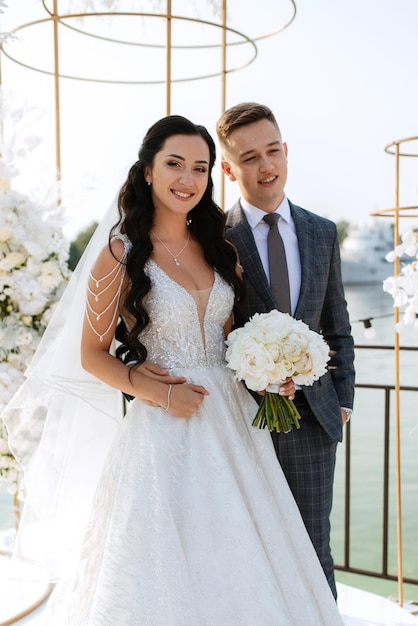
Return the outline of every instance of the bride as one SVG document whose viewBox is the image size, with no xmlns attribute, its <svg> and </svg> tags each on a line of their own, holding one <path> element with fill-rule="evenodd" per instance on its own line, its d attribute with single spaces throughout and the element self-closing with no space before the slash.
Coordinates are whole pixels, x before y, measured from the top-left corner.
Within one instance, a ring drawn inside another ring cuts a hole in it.
<svg viewBox="0 0 418 626">
<path fill-rule="evenodd" d="M 215 146 L 207 130 L 179 116 L 168 116 L 150 127 L 118 198 L 119 222 L 110 230 L 108 220 L 98 229 L 28 371 L 28 379 L 9 406 L 5 416 L 13 451 L 25 467 L 28 479 L 28 494 L 16 544 L 15 563 L 25 564 L 27 575 L 44 576 L 58 582 L 46 609 L 46 624 L 56 626 L 337 626 L 343 623 L 321 567 L 275 455 L 269 432 L 251 427 L 257 404 L 224 364 L 225 336 L 232 328 L 234 308 L 239 307 L 242 288 L 235 250 L 224 238 L 224 213 L 213 203 L 211 171 L 215 160 Z M 124 418 L 120 391 L 132 397 Z M 129 352 L 138 355 L 139 363 L 124 365 Z M 292 396 L 294 386 L 289 381 L 281 391 Z M 85 311 L 79 296 L 87 293 Z"/>
</svg>

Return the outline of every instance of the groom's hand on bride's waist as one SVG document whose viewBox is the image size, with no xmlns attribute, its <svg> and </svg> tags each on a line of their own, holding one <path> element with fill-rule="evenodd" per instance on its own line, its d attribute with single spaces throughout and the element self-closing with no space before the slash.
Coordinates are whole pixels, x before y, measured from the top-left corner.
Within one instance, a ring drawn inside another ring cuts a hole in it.
<svg viewBox="0 0 418 626">
<path fill-rule="evenodd" d="M 184 377 L 170 375 L 168 370 L 156 364 L 147 361 L 139 366 L 139 368 L 143 374 L 168 385 L 171 384 L 184 384 L 188 380 Z M 128 351 L 121 360 L 128 366 L 133 365 L 138 362 L 137 355 L 132 351 Z M 124 397 L 129 401 L 133 400 L 135 397 L 125 393 L 123 393 Z"/>
<path fill-rule="evenodd" d="M 139 368 L 144 375 L 146 375 L 155 380 L 157 380 L 166 384 L 182 384 L 188 381 L 187 380 L 186 377 L 170 375 L 168 370 L 156 364 L 146 361 Z"/>
</svg>

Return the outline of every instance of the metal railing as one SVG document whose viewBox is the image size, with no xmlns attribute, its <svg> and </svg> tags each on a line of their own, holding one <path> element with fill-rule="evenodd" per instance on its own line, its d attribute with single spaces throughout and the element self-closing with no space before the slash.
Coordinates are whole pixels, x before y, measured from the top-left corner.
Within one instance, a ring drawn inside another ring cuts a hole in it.
<svg viewBox="0 0 418 626">
<path fill-rule="evenodd" d="M 340 571 L 379 578 L 391 581 L 397 581 L 399 576 L 390 572 L 389 555 L 390 535 L 389 531 L 390 509 L 390 442 L 392 415 L 391 406 L 391 396 L 394 392 L 396 386 L 385 384 L 367 384 L 357 383 L 355 389 L 374 390 L 380 391 L 383 395 L 383 448 L 382 452 L 383 460 L 382 507 L 381 515 L 382 525 L 382 537 L 380 551 L 380 557 L 381 565 L 379 569 L 368 569 L 352 565 L 351 560 L 352 535 L 351 530 L 352 497 L 352 478 L 353 474 L 352 459 L 352 422 L 347 423 L 344 436 L 345 453 L 344 464 L 344 486 L 343 537 L 342 562 L 335 561 L 335 569 Z M 382 346 L 356 345 L 356 350 L 366 349 L 371 350 L 393 350 L 393 346 Z M 405 385 L 400 387 L 400 392 L 418 392 L 418 387 Z M 402 576 L 403 582 L 418 585 L 418 578 L 409 576 Z M 418 352 L 418 347 L 401 347 L 401 350 Z M 413 406 L 418 406 L 418 397 Z M 414 545 L 412 548 L 416 550 L 418 546 Z"/>
</svg>

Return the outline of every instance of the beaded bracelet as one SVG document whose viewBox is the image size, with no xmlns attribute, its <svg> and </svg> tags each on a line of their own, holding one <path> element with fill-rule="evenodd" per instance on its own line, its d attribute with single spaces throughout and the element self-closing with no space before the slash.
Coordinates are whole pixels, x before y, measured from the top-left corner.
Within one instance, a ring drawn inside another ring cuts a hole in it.
<svg viewBox="0 0 418 626">
<path fill-rule="evenodd" d="M 166 412 L 169 410 L 170 404 L 170 400 L 172 388 L 172 384 L 169 384 L 168 388 L 167 397 L 167 404 L 165 408 L 162 407 L 165 412 Z"/>
</svg>

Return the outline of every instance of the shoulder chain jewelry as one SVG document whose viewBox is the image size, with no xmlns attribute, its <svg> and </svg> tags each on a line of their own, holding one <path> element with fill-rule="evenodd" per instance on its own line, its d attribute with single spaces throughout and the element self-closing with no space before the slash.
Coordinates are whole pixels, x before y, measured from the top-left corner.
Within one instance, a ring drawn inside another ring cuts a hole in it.
<svg viewBox="0 0 418 626">
<path fill-rule="evenodd" d="M 98 289 L 100 287 L 100 283 L 112 276 L 113 272 L 115 274 L 109 284 L 101 290 L 96 293 L 88 286 L 88 292 L 94 299 L 98 303 L 100 296 L 107 292 L 115 281 L 120 277 L 118 289 L 109 304 L 104 310 L 99 312 L 94 309 L 90 303 L 88 296 L 87 295 L 86 317 L 90 327 L 102 343 L 104 338 L 108 334 L 113 325 L 118 312 L 118 308 L 120 297 L 122 287 L 126 271 L 126 265 L 119 261 L 112 270 L 107 275 L 100 279 L 96 279 L 91 271 L 89 278 Z M 113 305 L 114 307 L 112 318 L 108 327 L 103 333 L 99 333 L 96 329 L 90 315 L 92 315 L 97 322 Z"/>
</svg>

